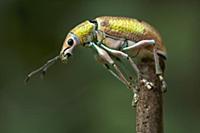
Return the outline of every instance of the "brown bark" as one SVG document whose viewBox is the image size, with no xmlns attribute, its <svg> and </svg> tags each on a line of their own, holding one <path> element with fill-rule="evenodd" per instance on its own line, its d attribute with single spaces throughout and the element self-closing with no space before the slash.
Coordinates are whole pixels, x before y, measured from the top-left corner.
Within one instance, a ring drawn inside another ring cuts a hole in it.
<svg viewBox="0 0 200 133">
<path fill-rule="evenodd" d="M 142 63 L 139 66 L 140 69 L 145 76 L 144 78 L 153 83 L 154 85 L 154 87 L 150 90 L 149 90 L 141 83 L 139 83 L 139 90 L 140 88 L 139 95 L 139 100 L 136 107 L 136 133 L 163 133 L 163 109 L 162 104 L 163 104 L 161 88 L 161 84 L 158 78 L 155 73 L 154 61 L 146 61 Z"/>
</svg>

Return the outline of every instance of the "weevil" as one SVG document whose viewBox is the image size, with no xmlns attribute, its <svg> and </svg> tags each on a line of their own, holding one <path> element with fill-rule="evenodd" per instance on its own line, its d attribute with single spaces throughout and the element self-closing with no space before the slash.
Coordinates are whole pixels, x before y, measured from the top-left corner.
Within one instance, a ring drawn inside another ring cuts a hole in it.
<svg viewBox="0 0 200 133">
<path fill-rule="evenodd" d="M 167 56 L 166 53 L 166 49 L 159 34 L 154 27 L 143 21 L 131 18 L 125 17 L 103 16 L 91 20 L 87 20 L 78 25 L 69 32 L 66 37 L 59 55 L 50 60 L 44 65 L 38 69 L 30 73 L 25 81 L 28 81 L 32 75 L 40 72 L 44 75 L 48 67 L 50 66 L 59 59 L 63 62 L 67 62 L 69 58 L 73 53 L 73 50 L 78 47 L 82 47 L 89 48 L 93 49 L 96 53 L 96 58 L 112 75 L 118 79 L 129 88 L 133 89 L 134 94 L 134 98 L 133 103 L 136 104 L 138 97 L 138 89 L 131 84 L 129 80 L 125 77 L 120 68 L 116 63 L 115 58 L 121 58 L 127 60 L 127 61 L 135 71 L 137 75 L 137 79 L 141 82 L 144 83 L 147 88 L 150 89 L 154 86 L 151 82 L 141 77 L 141 73 L 137 65 L 134 60 L 134 58 L 141 58 L 139 59 L 149 58 L 154 59 L 155 63 L 155 71 L 160 80 L 162 84 L 162 90 L 165 90 L 166 86 L 165 81 L 163 77 L 163 71 L 160 65 L 160 59 L 166 60 Z"/>
</svg>

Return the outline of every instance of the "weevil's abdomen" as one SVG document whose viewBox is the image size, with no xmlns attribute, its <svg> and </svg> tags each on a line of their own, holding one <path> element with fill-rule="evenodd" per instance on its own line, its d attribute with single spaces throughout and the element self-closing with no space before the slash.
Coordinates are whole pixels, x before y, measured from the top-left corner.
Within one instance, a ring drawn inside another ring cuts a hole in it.
<svg viewBox="0 0 200 133">
<path fill-rule="evenodd" d="M 146 39 L 154 39 L 156 42 L 156 47 L 160 50 L 165 51 L 165 49 L 163 45 L 162 46 L 162 41 L 158 32 L 151 26 L 145 22 L 143 21 L 138 21 L 140 20 L 124 17 L 118 17 L 105 16 L 96 18 L 98 25 L 98 30 L 102 31 L 107 34 L 115 37 L 122 38 L 136 42 Z"/>
</svg>

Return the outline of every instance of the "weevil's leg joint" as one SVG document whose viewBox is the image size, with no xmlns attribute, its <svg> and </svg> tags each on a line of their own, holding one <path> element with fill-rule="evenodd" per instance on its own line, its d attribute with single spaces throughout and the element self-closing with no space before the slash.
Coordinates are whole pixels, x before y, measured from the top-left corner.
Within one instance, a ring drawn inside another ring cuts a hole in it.
<svg viewBox="0 0 200 133">
<path fill-rule="evenodd" d="M 142 40 L 138 42 L 133 45 L 123 48 L 122 50 L 125 51 L 129 50 L 134 49 L 140 48 L 144 46 L 155 45 L 155 40 Z"/>
<path fill-rule="evenodd" d="M 126 53 L 116 50 L 109 48 L 102 44 L 100 44 L 101 47 L 116 57 L 121 57 L 128 58 L 129 57 Z"/>
</svg>

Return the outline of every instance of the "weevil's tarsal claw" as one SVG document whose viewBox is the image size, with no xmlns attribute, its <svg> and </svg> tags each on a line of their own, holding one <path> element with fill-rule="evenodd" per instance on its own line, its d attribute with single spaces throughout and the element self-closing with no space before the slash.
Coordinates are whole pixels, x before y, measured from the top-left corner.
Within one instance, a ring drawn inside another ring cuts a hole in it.
<svg viewBox="0 0 200 133">
<path fill-rule="evenodd" d="M 133 86 L 135 87 L 131 89 L 133 89 L 133 93 L 132 106 L 135 107 L 136 107 L 137 104 L 139 100 L 139 96 L 138 92 L 139 94 L 139 89 L 137 85 L 135 86 Z"/>
<path fill-rule="evenodd" d="M 132 106 L 135 107 L 136 107 L 137 103 L 139 99 L 139 95 L 136 93 L 134 93 L 132 102 Z"/>
<path fill-rule="evenodd" d="M 167 92 L 167 85 L 165 81 L 162 81 L 162 86 L 161 90 L 163 93 Z"/>
<path fill-rule="evenodd" d="M 145 87 L 149 90 L 151 90 L 154 86 L 154 84 L 153 83 L 146 80 L 147 79 L 142 79 L 139 81 L 143 84 L 144 84 Z"/>
<path fill-rule="evenodd" d="M 47 69 L 51 66 L 59 59 L 60 59 L 60 55 L 57 56 L 47 61 L 47 63 L 46 63 L 41 67 L 37 69 L 29 74 L 28 75 L 26 79 L 23 81 L 27 84 L 31 77 L 36 74 L 39 73 L 41 73 L 41 75 L 43 78 L 46 73 Z"/>
<path fill-rule="evenodd" d="M 164 94 L 167 90 L 167 85 L 162 75 L 160 75 L 158 76 L 160 81 L 161 81 L 161 86 L 162 84 L 161 89 L 161 90 Z"/>
</svg>

